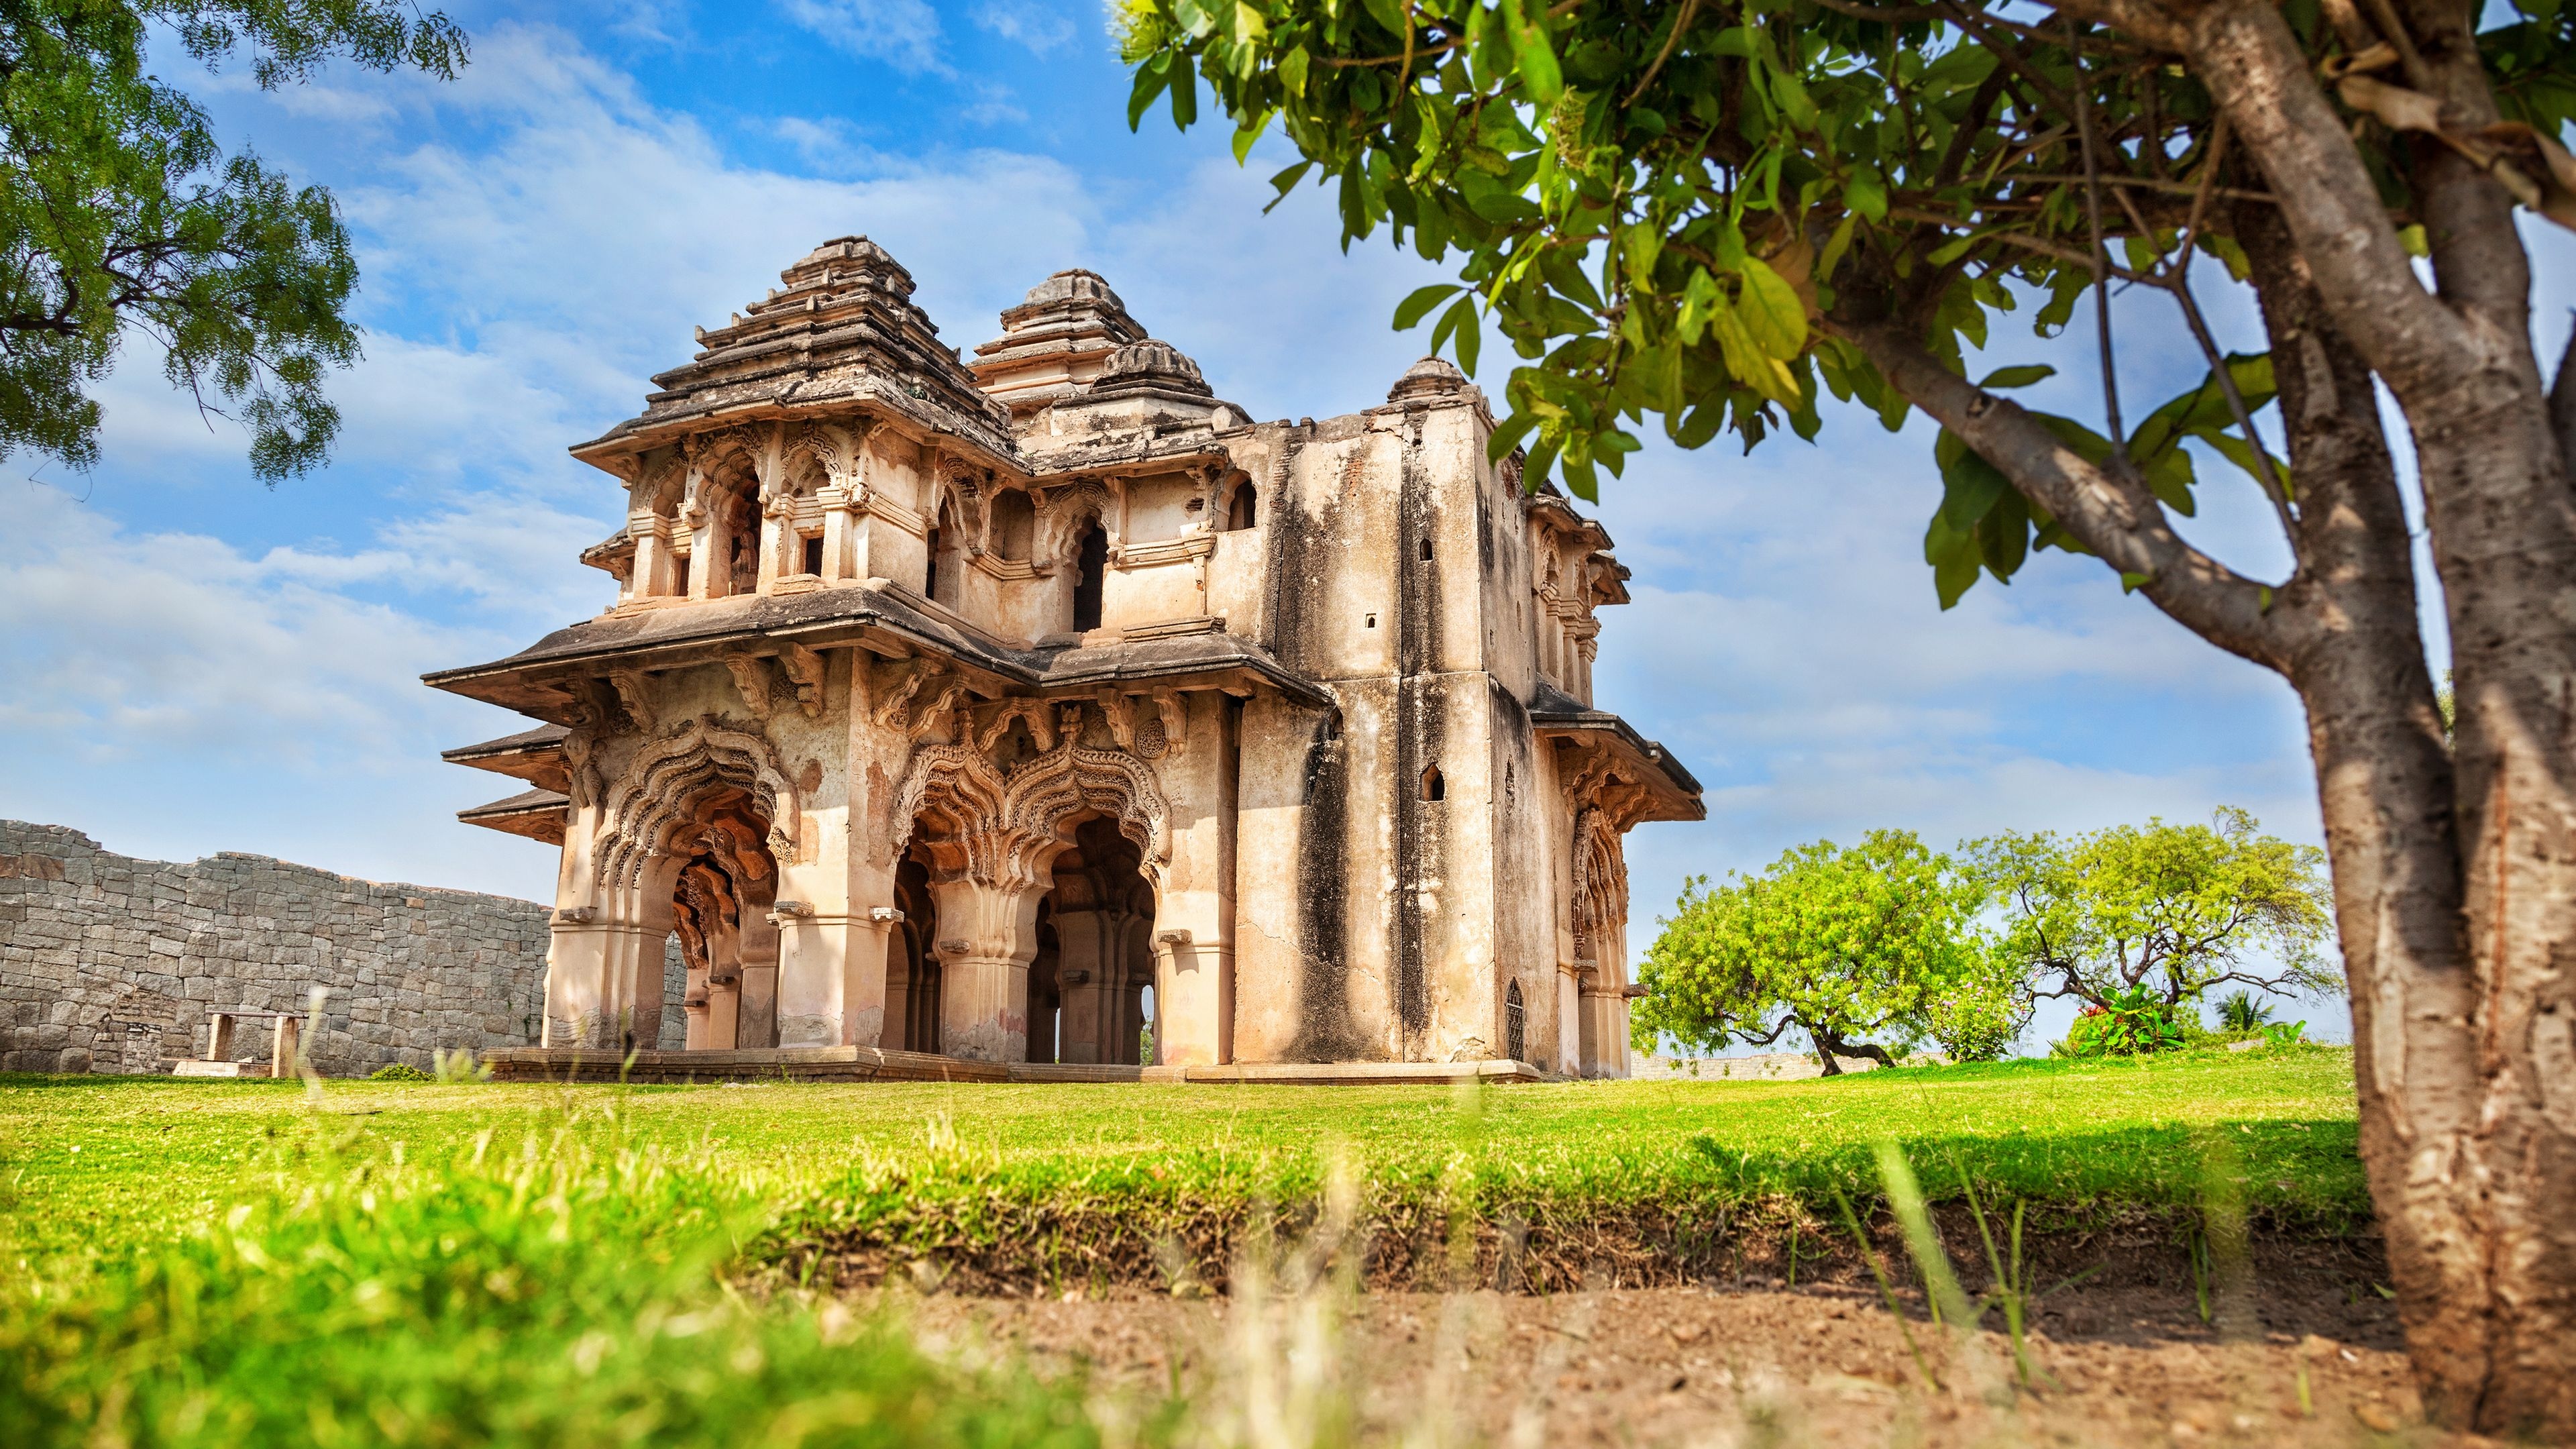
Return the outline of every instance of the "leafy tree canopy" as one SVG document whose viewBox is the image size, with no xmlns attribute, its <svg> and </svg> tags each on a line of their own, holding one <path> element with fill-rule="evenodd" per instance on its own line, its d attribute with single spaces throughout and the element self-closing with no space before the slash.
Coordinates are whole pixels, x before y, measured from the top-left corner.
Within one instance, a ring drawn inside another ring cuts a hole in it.
<svg viewBox="0 0 2576 1449">
<path fill-rule="evenodd" d="M 2097 281 L 2162 290 L 2176 301 L 2211 365 L 2203 383 L 2124 426 L 2117 395 L 2106 398 L 2108 436 L 2070 418 L 2040 415 L 2057 442 L 2096 466 L 2114 458 L 2143 485 L 2139 505 L 2195 512 L 2195 439 L 2244 469 L 2287 517 L 2295 485 L 2251 430 L 2275 391 L 2268 355 L 2220 355 L 2192 291 L 2195 255 L 2247 276 L 2237 202 L 2265 201 L 2194 72 L 2093 19 L 1933 0 L 1124 0 L 1122 52 L 1135 68 L 1131 123 L 1162 98 L 1179 126 L 1195 124 L 1202 78 L 1234 125 L 1238 157 L 1275 123 L 1305 158 L 1274 178 L 1282 196 L 1307 176 L 1337 186 L 1345 246 L 1382 228 L 1461 279 L 1417 291 L 1398 308 L 1399 328 L 1439 311 L 1432 339 L 1473 371 L 1487 322 L 1517 354 L 1494 456 L 1526 443 L 1533 486 L 1555 469 L 1585 499 L 1641 445 L 1636 426 L 1653 417 L 1685 448 L 1732 430 L 1750 448 L 1782 425 L 1813 438 L 1822 394 L 1864 405 L 1894 430 L 1922 389 L 1892 384 L 1870 332 L 1901 317 L 1900 350 L 1960 377 L 1999 319 L 2031 305 L 2040 337 L 2059 333 Z M 2576 109 L 2576 13 L 2548 0 L 2521 0 L 2479 37 L 2508 123 L 2459 142 L 2528 203 L 2576 221 L 2576 165 L 2553 138 Z M 2008 580 L 2033 548 L 2088 549 L 1953 431 L 1935 444 L 1945 489 L 1924 544 L 1945 607 L 1986 572 Z M 2409 246 L 2423 249 L 2401 153 L 2412 132 L 2441 132 L 2422 97 L 2385 81 L 2408 57 L 2339 40 L 2316 0 L 2288 0 L 2282 13 L 2333 80 Z M 2029 365 L 1990 372 L 1980 389 L 2024 387 L 2055 370 Z"/>
<path fill-rule="evenodd" d="M 1705 876 L 1690 881 L 1638 972 L 1647 993 L 1631 1016 L 1632 1040 L 1647 1051 L 1662 1037 L 1712 1052 L 1737 1042 L 1770 1045 L 1795 1029 L 1811 1040 L 1829 1074 L 1839 1071 L 1835 1056 L 1893 1061 L 1887 1046 L 1864 1039 L 1881 1035 L 1901 1053 L 1932 1032 L 1934 1013 L 1946 999 L 1974 993 L 1987 972 L 1984 948 L 1972 928 L 1976 892 L 1955 877 L 1948 858 L 1930 851 L 1910 832 L 1881 830 L 1850 850 L 1824 841 L 1792 849 L 1763 873 L 1711 888 Z"/>
<path fill-rule="evenodd" d="M 340 419 L 320 388 L 325 367 L 346 366 L 358 355 L 357 330 L 343 316 L 357 273 L 334 200 L 322 187 L 298 187 L 247 152 L 225 156 L 199 106 L 145 71 L 147 43 L 158 33 L 209 69 L 246 50 L 253 78 L 265 90 L 300 81 L 333 56 L 381 71 L 410 66 L 447 79 L 467 60 L 466 36 L 446 17 L 391 0 L 32 0 L 0 6 L 0 456 L 25 449 L 83 468 L 96 462 L 101 409 L 91 391 L 111 370 L 128 327 L 160 347 L 166 377 L 206 411 L 234 416 L 249 430 L 252 469 L 268 481 L 306 471 L 325 460 Z"/>
<path fill-rule="evenodd" d="M 2342 973 L 2323 955 L 2333 927 L 2322 850 L 2262 834 L 2257 819 L 2241 809 L 2222 808 L 2211 825 L 2120 826 L 2072 837 L 2010 832 L 1969 844 L 1970 870 L 2004 913 L 1997 953 L 2038 997 L 2072 997 L 2105 1009 L 2131 991 L 2146 990 L 2168 1005 L 2197 999 L 2222 982 L 2277 992 L 2341 993 Z"/>
</svg>

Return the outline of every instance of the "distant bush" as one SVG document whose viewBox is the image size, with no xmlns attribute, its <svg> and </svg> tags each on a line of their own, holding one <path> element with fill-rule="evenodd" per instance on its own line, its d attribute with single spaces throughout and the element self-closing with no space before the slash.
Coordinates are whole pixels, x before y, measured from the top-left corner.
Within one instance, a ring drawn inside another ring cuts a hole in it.
<svg viewBox="0 0 2576 1449">
<path fill-rule="evenodd" d="M 2272 1015 L 2272 1006 L 2258 1000 L 2250 991 L 2238 990 L 2215 1002 L 2221 1031 L 2234 1036 L 2251 1036 L 2263 1030 Z"/>
<path fill-rule="evenodd" d="M 2132 1055 L 2178 1050 L 2190 1044 L 2197 1026 L 2178 1005 L 2165 1000 L 2144 986 L 2108 991 L 2104 1005 L 2086 1007 L 2071 1026 L 2067 1038 L 2052 1045 L 2052 1054 L 2069 1057 Z"/>
<path fill-rule="evenodd" d="M 369 1074 L 368 1080 L 396 1082 L 425 1082 L 433 1080 L 431 1074 L 417 1067 L 402 1063 L 394 1063 L 381 1067 Z"/>
</svg>

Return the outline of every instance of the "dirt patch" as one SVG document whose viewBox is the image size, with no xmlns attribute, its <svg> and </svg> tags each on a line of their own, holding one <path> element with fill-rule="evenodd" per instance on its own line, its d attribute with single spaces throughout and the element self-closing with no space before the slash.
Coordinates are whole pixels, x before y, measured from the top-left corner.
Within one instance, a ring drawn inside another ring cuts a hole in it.
<svg viewBox="0 0 2576 1449">
<path fill-rule="evenodd" d="M 1156 1201 L 1059 1191 L 1043 1197 L 909 1198 L 891 1194 L 837 1226 L 803 1228 L 783 1236 L 758 1255 L 776 1282 L 832 1286 L 846 1293 L 928 1273 L 951 1293 L 1011 1297 L 1103 1296 L 1165 1290 L 1181 1275 L 1222 1293 L 1245 1246 L 1299 1241 L 1316 1230 L 1313 1202 L 1272 1210 L 1248 1201 L 1203 1197 Z M 1847 1229 L 1785 1203 L 1599 1203 L 1541 1198 L 1486 1204 L 1461 1235 L 1440 1202 L 1425 1198 L 1379 1202 L 1345 1241 L 1363 1287 L 1376 1293 L 1486 1287 L 1507 1293 L 1557 1293 L 1606 1288 L 1866 1285 L 1875 1281 Z M 2091 1207 L 2034 1212 L 2022 1243 L 2028 1281 L 2045 1286 L 2081 1275 L 2092 1288 L 2190 1286 L 2199 1215 L 2170 1209 Z M 2387 1281 L 2379 1239 L 2272 1222 L 2258 1215 L 2248 1226 L 2256 1279 L 2318 1278 L 2347 1295 Z M 1966 1206 L 1941 1203 L 1932 1212 L 1950 1258 L 1973 1292 L 1987 1278 L 1985 1242 Z M 1911 1282 L 1907 1255 L 1894 1221 L 1877 1211 L 1868 1224 L 1876 1255 L 1899 1282 Z"/>
<path fill-rule="evenodd" d="M 1872 1291 L 1828 1283 L 1795 1291 L 1690 1287 L 1532 1294 L 1365 1293 L 1339 1311 L 1326 1296 L 1263 1305 L 1154 1296 L 991 1299 L 891 1290 L 932 1345 L 965 1355 L 1022 1354 L 1042 1374 L 1088 1369 L 1110 1400 L 1136 1406 L 1177 1391 L 1218 1422 L 1354 1419 L 1359 1440 L 1534 1445 L 2301 1445 L 2478 1443 L 2423 1431 L 2390 1304 L 2323 1280 L 2274 1279 L 2255 1297 L 2253 1325 L 2227 1340 L 2203 1324 L 2188 1288 L 2098 1287 L 2049 1299 L 2027 1341 L 2035 1386 L 2010 1390 L 2009 1339 L 1992 1330 L 1950 1345 L 1909 1307 L 1909 1327 L 1943 1386 L 1927 1388 L 1898 1323 Z M 1972 1354 L 1984 1355 L 1984 1393 Z"/>
</svg>

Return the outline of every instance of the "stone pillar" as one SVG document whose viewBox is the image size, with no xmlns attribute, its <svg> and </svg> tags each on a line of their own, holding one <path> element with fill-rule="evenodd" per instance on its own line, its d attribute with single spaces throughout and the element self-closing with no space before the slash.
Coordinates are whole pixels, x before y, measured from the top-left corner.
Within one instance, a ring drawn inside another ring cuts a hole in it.
<svg viewBox="0 0 2576 1449">
<path fill-rule="evenodd" d="M 969 880 L 933 881 L 939 936 L 934 949 L 941 963 L 942 1052 L 963 1059 L 1000 1062 L 1025 1061 L 1028 1029 L 1028 969 L 1037 951 L 1036 916 L 1043 886 L 1000 887 Z"/>
<path fill-rule="evenodd" d="M 557 911 L 553 920 L 546 980 L 544 1046 L 616 1049 L 621 1043 L 620 1009 L 632 1003 L 624 948 L 639 929 L 633 926 L 582 919 L 592 913 L 587 907 Z M 660 994 L 657 981 L 654 994 L 657 1032 Z"/>
<path fill-rule="evenodd" d="M 852 489 L 828 485 L 817 490 L 816 498 L 824 513 L 824 545 L 821 577 L 829 584 L 851 576 L 844 565 L 851 552 Z"/>
<path fill-rule="evenodd" d="M 889 928 L 884 945 L 881 979 L 883 998 L 880 1033 L 873 1043 L 886 1050 L 906 1050 L 910 1005 L 910 962 L 902 930 Z"/>
<path fill-rule="evenodd" d="M 626 598 L 661 597 L 670 592 L 669 572 L 671 561 L 668 521 L 648 510 L 630 512 L 627 528 L 636 548 Z"/>
<path fill-rule="evenodd" d="M 1570 1075 L 1582 1071 L 1585 1057 L 1581 1019 L 1580 969 L 1575 966 L 1561 967 L 1556 976 L 1556 1057 L 1553 1070 Z"/>
<path fill-rule="evenodd" d="M 1117 950 L 1124 913 L 1094 909 L 1061 912 L 1054 917 L 1059 944 L 1058 978 L 1063 1006 L 1062 1038 L 1063 1060 L 1069 1063 L 1095 1063 L 1118 1060 L 1112 1037 L 1120 1016 L 1113 997 L 1124 974 Z"/>
<path fill-rule="evenodd" d="M 300 1018 L 290 1014 L 281 1014 L 275 1021 L 272 1048 L 270 1077 L 283 1078 L 297 1075 L 297 1061 L 301 1046 Z"/>
<path fill-rule="evenodd" d="M 1215 1065 L 1232 1061 L 1236 746 L 1231 699 L 1221 693 L 1206 691 L 1182 695 L 1187 731 L 1154 766 L 1170 812 L 1171 862 L 1158 895 L 1152 940 L 1156 970 L 1156 1043 L 1160 1062 L 1169 1065 Z"/>
<path fill-rule="evenodd" d="M 817 914 L 775 913 L 782 951 L 777 990 L 777 1044 L 782 1047 L 877 1045 L 885 1032 L 890 1002 L 888 961 L 900 914 L 887 906 L 854 914 Z"/>
</svg>

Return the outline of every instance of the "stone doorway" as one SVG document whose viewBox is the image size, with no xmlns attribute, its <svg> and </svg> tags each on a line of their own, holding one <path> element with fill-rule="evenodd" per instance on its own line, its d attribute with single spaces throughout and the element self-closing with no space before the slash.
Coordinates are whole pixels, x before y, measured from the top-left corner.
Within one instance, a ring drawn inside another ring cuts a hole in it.
<svg viewBox="0 0 2576 1449">
<path fill-rule="evenodd" d="M 769 917 L 778 891 L 778 866 L 767 845 L 769 826 L 748 793 L 725 787 L 699 797 L 669 849 L 682 858 L 673 892 L 673 924 L 684 966 L 685 1049 L 722 1050 L 775 1046 L 779 934 Z"/>
<path fill-rule="evenodd" d="M 885 1023 L 879 1044 L 883 1049 L 935 1053 L 941 1051 L 941 965 L 934 948 L 938 938 L 936 902 L 922 848 L 916 845 L 897 866 L 896 905 L 904 918 L 889 940 L 885 1000 Z"/>
<path fill-rule="evenodd" d="M 1153 888 L 1141 870 L 1141 853 L 1114 820 L 1097 814 L 1080 818 L 1069 831 L 1074 843 L 1052 862 L 1051 884 L 1041 904 L 1039 949 L 1031 973 L 1029 1060 L 1092 1064 L 1144 1064 L 1140 1038 L 1150 1022 L 1149 994 L 1155 981 L 1152 935 L 1156 904 Z"/>
</svg>

